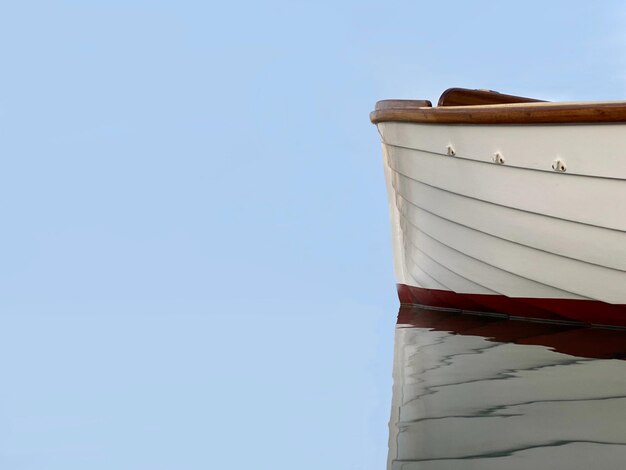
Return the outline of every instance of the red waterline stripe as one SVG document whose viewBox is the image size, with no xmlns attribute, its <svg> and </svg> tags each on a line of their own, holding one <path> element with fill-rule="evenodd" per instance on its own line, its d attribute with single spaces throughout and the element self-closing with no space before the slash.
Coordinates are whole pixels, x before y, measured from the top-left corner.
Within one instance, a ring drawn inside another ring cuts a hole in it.
<svg viewBox="0 0 626 470">
<path fill-rule="evenodd" d="M 519 317 L 532 318 L 546 320 L 564 320 L 580 322 L 589 324 L 606 325 L 626 327 L 626 305 L 618 305 L 592 300 L 537 298 L 513 298 L 502 295 L 458 293 L 444 290 L 420 288 L 403 284 L 397 284 L 398 295 L 401 303 L 459 310 L 489 313 L 496 313 Z"/>
</svg>

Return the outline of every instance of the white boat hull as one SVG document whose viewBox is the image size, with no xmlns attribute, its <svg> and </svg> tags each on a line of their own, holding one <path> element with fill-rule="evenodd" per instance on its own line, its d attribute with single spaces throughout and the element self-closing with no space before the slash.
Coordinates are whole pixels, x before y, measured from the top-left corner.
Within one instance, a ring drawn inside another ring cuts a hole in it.
<svg viewBox="0 0 626 470">
<path fill-rule="evenodd" d="M 394 263 L 401 301 L 442 308 L 494 312 L 514 315 L 612 325 L 626 325 L 626 149 L 626 125 L 561 124 L 557 125 L 453 125 L 426 123 L 380 122 L 378 127 L 381 134 L 391 217 Z M 566 166 L 566 172 L 555 171 L 552 167 L 557 160 Z"/>
</svg>

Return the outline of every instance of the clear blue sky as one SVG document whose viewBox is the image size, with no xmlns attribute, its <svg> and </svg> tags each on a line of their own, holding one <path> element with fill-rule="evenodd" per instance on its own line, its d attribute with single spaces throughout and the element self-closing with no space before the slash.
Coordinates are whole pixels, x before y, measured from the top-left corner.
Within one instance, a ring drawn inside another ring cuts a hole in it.
<svg viewBox="0 0 626 470">
<path fill-rule="evenodd" d="M 6 2 L 0 9 L 0 202 L 2 221 L 0 263 L 0 464 L 3 469 L 211 469 L 224 468 L 287 469 L 383 469 L 390 401 L 393 335 L 396 307 L 384 184 L 378 136 L 367 117 L 377 98 L 427 98 L 434 101 L 447 86 L 488 88 L 553 100 L 626 99 L 626 9 L 617 2 L 550 1 L 398 2 L 220 2 L 108 1 Z"/>
</svg>

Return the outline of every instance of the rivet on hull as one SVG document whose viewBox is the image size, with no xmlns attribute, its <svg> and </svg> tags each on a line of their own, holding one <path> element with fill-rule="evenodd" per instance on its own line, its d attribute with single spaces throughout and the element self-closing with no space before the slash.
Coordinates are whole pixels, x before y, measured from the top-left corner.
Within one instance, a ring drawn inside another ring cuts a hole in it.
<svg viewBox="0 0 626 470">
<path fill-rule="evenodd" d="M 558 158 L 553 162 L 551 166 L 554 171 L 561 172 L 565 172 L 566 170 L 566 165 L 563 159 Z"/>
<path fill-rule="evenodd" d="M 497 164 L 503 165 L 505 161 L 501 153 L 500 152 L 496 152 L 492 158 L 492 161 Z"/>
</svg>

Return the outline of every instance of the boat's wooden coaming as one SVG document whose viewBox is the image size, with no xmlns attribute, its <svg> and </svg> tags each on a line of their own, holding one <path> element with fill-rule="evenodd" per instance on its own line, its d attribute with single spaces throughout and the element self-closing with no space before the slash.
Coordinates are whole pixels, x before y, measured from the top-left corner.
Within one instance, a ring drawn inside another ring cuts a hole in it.
<svg viewBox="0 0 626 470">
<path fill-rule="evenodd" d="M 461 88 L 449 88 L 443 92 L 438 101 L 438 106 L 465 106 L 486 105 L 512 103 L 520 103 L 543 102 L 546 101 L 537 99 L 501 93 L 491 90 L 477 90 Z M 388 100 L 398 102 L 402 100 Z M 376 109 L 380 109 L 377 104 Z"/>
</svg>

